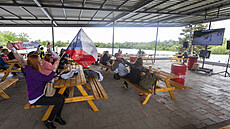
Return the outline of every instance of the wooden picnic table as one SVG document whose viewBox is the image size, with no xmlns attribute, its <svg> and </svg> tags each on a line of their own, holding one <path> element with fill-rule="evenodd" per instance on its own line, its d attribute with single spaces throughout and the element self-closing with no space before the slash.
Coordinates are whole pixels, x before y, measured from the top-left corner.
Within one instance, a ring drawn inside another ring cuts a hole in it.
<svg viewBox="0 0 230 129">
<path fill-rule="evenodd" d="M 159 90 L 159 91 L 156 90 L 156 92 L 168 91 L 169 91 L 170 95 L 172 99 L 175 99 L 173 92 L 173 90 L 181 90 L 188 89 L 188 87 L 175 82 L 169 79 L 173 79 L 178 78 L 178 76 L 172 73 L 170 73 L 160 70 L 159 72 L 157 69 L 151 68 L 153 69 L 149 72 L 153 72 L 156 75 L 159 81 L 158 80 L 157 85 L 157 86 Z M 166 88 L 163 87 L 158 84 L 160 80 L 161 81 L 162 81 L 166 84 Z"/>
<path fill-rule="evenodd" d="M 91 89 L 86 81 L 86 79 L 83 70 L 82 66 L 78 65 L 79 72 L 78 75 L 74 76 L 70 79 L 58 79 L 54 84 L 54 88 L 60 88 L 59 92 L 57 93 L 62 94 L 63 94 L 67 87 L 70 87 L 70 91 L 69 96 L 68 98 L 65 98 L 65 103 L 77 102 L 82 101 L 87 101 L 91 107 L 94 111 L 98 111 L 98 109 L 95 104 L 94 104 L 92 100 L 96 99 L 94 95 L 88 95 L 88 94 L 83 87 L 84 84 L 88 90 L 92 90 Z M 49 107 L 42 119 L 42 121 L 43 121 L 47 120 L 53 108 L 53 106 L 49 106 Z M 74 85 L 79 90 L 82 95 L 83 96 L 75 96 L 74 98 Z"/>
<path fill-rule="evenodd" d="M 11 65 L 10 66 L 7 70 L 0 70 L 1 73 L 5 72 L 3 73 L 5 73 L 1 80 L 2 81 L 4 81 L 7 77 L 9 74 L 9 73 L 14 72 L 21 72 L 21 68 L 15 69 L 17 70 L 12 70 L 13 66 L 17 65 L 16 64 L 20 66 L 20 63 L 15 59 L 14 60 L 10 60 L 6 61 L 6 63 Z"/>
<path fill-rule="evenodd" d="M 174 59 L 178 61 L 178 63 L 182 62 L 180 61 L 183 60 L 183 55 L 181 54 L 177 55 L 172 55 L 174 56 L 169 58 L 171 58 L 170 62 L 171 61 Z"/>
</svg>

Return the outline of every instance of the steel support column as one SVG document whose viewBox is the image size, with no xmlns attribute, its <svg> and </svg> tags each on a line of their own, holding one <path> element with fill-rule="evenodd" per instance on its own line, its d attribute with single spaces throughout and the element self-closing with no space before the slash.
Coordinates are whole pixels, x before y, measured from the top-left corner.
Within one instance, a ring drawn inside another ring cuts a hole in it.
<svg viewBox="0 0 230 129">
<path fill-rule="evenodd" d="M 157 45 L 158 35 L 159 23 L 158 21 L 157 27 L 156 38 L 156 39 L 155 47 L 154 58 L 156 57 L 156 51 Z M 155 64 L 155 59 L 154 62 Z"/>
<path fill-rule="evenodd" d="M 190 23 L 189 28 L 190 26 L 190 32 L 188 45 L 187 51 L 189 54 L 189 46 L 191 41 L 192 29 L 192 25 Z"/>
<path fill-rule="evenodd" d="M 114 26 L 115 26 L 113 21 L 113 30 L 112 43 L 112 55 L 114 55 Z"/>
<path fill-rule="evenodd" d="M 207 51 L 207 49 L 208 45 L 205 45 L 205 51 L 203 57 L 202 69 L 203 67 L 204 69 L 204 64 Z M 211 28 L 211 21 L 210 19 L 209 26 L 209 31 Z"/>
<path fill-rule="evenodd" d="M 53 20 L 51 21 L 52 27 L 52 39 L 53 47 L 53 51 L 55 51 L 54 44 L 54 27 Z"/>
</svg>

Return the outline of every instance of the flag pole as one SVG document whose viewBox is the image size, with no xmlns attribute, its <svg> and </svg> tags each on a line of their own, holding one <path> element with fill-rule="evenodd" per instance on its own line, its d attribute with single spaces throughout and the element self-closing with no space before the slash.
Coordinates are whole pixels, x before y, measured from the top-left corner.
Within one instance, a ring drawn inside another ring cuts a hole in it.
<svg viewBox="0 0 230 129">
<path fill-rule="evenodd" d="M 156 38 L 155 48 L 154 55 L 154 60 L 156 57 L 156 53 L 157 45 L 158 35 L 159 23 L 159 21 L 157 25 Z M 155 64 L 155 59 L 154 62 Z"/>
</svg>

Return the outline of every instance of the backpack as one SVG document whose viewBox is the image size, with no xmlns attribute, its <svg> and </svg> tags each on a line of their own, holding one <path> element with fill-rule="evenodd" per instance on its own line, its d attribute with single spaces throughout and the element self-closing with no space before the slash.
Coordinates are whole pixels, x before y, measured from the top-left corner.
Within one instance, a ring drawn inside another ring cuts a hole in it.
<svg viewBox="0 0 230 129">
<path fill-rule="evenodd" d="M 115 80 L 120 80 L 120 77 L 118 73 L 115 73 L 113 77 Z"/>
<path fill-rule="evenodd" d="M 139 86 L 140 86 L 144 89 L 148 90 L 152 90 L 153 85 L 154 83 L 154 93 L 155 95 L 155 91 L 157 79 L 156 75 L 153 73 L 148 73 L 143 77 L 144 78 L 139 81 Z"/>
</svg>

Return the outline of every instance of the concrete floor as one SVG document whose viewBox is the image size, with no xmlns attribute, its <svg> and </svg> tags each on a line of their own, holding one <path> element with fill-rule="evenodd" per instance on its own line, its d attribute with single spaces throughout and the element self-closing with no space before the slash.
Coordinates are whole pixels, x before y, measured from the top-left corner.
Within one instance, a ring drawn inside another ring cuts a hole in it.
<svg viewBox="0 0 230 129">
<path fill-rule="evenodd" d="M 201 128 L 214 129 L 225 126 L 230 124 L 230 102 L 229 98 L 230 94 L 230 77 L 225 77 L 218 75 L 209 76 L 204 74 L 187 71 L 185 85 L 190 86 L 189 90 L 182 91 L 182 90 L 174 92 L 175 100 L 171 100 L 168 92 L 158 93 L 152 96 L 146 105 L 141 106 L 139 101 L 143 100 L 143 96 L 139 97 L 136 89 L 131 86 L 127 89 L 121 87 L 122 81 L 113 79 L 113 71 L 106 75 L 104 70 L 100 70 L 100 66 L 94 65 L 90 68 L 100 71 L 104 76 L 104 80 L 101 82 L 110 99 L 104 100 L 94 101 L 99 109 L 99 112 L 93 112 L 87 102 L 79 102 L 64 105 L 63 113 L 63 118 L 67 121 L 67 125 L 63 126 L 54 123 L 59 129 L 63 128 L 68 129 L 192 129 Z M 48 107 L 35 108 L 35 109 L 24 110 L 24 105 L 28 102 L 26 86 L 25 80 L 23 76 L 19 75 L 12 78 L 20 78 L 16 85 L 8 88 L 4 91 L 11 97 L 7 100 L 0 99 L 0 129 L 47 129 L 40 120 Z M 165 61 L 156 61 L 152 68 L 160 67 L 164 71 L 170 72 L 172 62 L 167 60 Z M 224 67 L 205 65 L 205 67 L 213 68 L 214 72 L 225 71 Z M 150 61 L 144 65 L 152 65 Z M 0 77 L 4 76 L 0 73 Z M 75 94 L 79 94 L 77 91 Z M 12 76 L 7 77 L 11 78 Z"/>
</svg>

